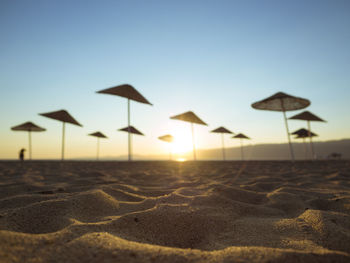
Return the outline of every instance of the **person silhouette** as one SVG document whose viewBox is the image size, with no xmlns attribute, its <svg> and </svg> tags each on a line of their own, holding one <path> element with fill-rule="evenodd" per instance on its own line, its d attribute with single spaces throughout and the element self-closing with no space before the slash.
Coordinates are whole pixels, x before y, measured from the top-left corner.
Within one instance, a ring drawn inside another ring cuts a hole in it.
<svg viewBox="0 0 350 263">
<path fill-rule="evenodd" d="M 22 148 L 19 153 L 19 158 L 22 162 L 24 159 L 24 152 L 27 151 L 23 148 Z"/>
</svg>

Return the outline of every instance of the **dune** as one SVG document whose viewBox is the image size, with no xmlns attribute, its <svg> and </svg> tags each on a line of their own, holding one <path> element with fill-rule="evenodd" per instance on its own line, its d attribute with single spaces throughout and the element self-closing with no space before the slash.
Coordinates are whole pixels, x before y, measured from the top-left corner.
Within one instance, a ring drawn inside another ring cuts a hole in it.
<svg viewBox="0 0 350 263">
<path fill-rule="evenodd" d="M 218 161 L 188 162 L 89 162 L 67 161 L 63 163 L 52 161 L 14 162 L 0 161 L 0 262 L 284 262 L 350 262 L 350 161 L 302 161 L 293 163 L 285 161 L 222 162 Z"/>
</svg>

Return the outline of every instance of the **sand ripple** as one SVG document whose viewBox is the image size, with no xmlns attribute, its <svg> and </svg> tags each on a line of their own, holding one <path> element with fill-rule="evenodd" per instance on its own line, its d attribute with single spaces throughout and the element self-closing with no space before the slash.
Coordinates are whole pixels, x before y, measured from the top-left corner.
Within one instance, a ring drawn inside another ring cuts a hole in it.
<svg viewBox="0 0 350 263">
<path fill-rule="evenodd" d="M 164 162 L 138 162 L 132 163 L 96 162 L 36 162 L 20 164 L 16 162 L 0 162 L 0 262 L 233 262 L 350 262 L 350 162 L 345 161 L 325 162 L 227 162 L 170 163 Z"/>
</svg>

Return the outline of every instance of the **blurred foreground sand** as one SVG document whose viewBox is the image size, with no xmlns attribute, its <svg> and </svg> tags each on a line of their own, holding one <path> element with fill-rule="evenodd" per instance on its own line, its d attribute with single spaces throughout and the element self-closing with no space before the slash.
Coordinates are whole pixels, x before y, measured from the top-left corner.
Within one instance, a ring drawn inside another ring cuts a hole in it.
<svg viewBox="0 0 350 263">
<path fill-rule="evenodd" d="M 133 162 L 38 162 L 25 163 L 13 162 L 0 162 L 0 262 L 285 262 L 350 262 L 350 161 L 288 162 L 259 161 L 245 162 Z"/>
</svg>

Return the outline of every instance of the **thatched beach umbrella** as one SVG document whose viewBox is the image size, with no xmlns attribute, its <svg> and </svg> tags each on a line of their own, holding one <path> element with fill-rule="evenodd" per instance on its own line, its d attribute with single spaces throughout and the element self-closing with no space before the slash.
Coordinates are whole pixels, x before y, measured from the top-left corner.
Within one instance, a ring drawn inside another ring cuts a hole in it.
<svg viewBox="0 0 350 263">
<path fill-rule="evenodd" d="M 279 111 L 283 112 L 284 119 L 286 128 L 289 145 L 291 157 L 292 160 L 294 160 L 294 154 L 293 149 L 291 143 L 288 124 L 285 112 L 288 111 L 292 111 L 301 109 L 305 108 L 310 105 L 310 101 L 306 99 L 298 97 L 292 96 L 282 92 L 279 92 L 267 98 L 257 102 L 253 103 L 251 106 L 256 109 L 260 110 Z"/>
<path fill-rule="evenodd" d="M 304 128 L 302 128 L 300 129 L 295 131 L 290 134 L 295 135 L 296 135 L 300 138 L 306 138 L 310 136 L 311 135 L 313 137 L 318 136 L 318 135 Z"/>
<path fill-rule="evenodd" d="M 243 139 L 250 139 L 249 137 L 241 133 L 238 134 L 232 137 L 233 138 L 240 139 L 241 149 L 241 159 L 244 160 L 243 144 Z"/>
<path fill-rule="evenodd" d="M 166 135 L 165 135 L 158 137 L 158 139 L 166 142 L 169 143 L 169 160 L 171 160 L 172 159 L 171 144 L 174 140 L 174 137 L 172 135 L 168 134 Z"/>
<path fill-rule="evenodd" d="M 196 152 L 194 134 L 194 129 L 193 124 L 208 125 L 204 122 L 197 116 L 191 111 L 189 111 L 175 116 L 170 117 L 170 119 L 181 120 L 181 121 L 190 122 L 191 124 L 192 134 L 193 152 L 193 157 L 195 161 L 196 159 Z"/>
<path fill-rule="evenodd" d="M 311 127 L 310 122 L 312 121 L 325 122 L 325 121 L 312 113 L 308 111 L 305 111 L 301 113 L 291 117 L 288 119 L 295 120 L 303 120 L 307 121 L 308 129 L 308 130 L 310 134 L 306 137 L 309 137 L 311 150 L 312 156 L 312 158 L 315 158 L 315 154 L 312 141 L 311 131 Z"/>
<path fill-rule="evenodd" d="M 302 128 L 300 129 L 295 131 L 290 134 L 295 135 L 296 135 L 295 139 L 303 139 L 304 148 L 305 154 L 305 160 L 307 157 L 307 148 L 305 138 L 309 137 L 309 136 L 313 137 L 318 135 L 306 129 Z"/>
<path fill-rule="evenodd" d="M 129 146 L 129 152 L 128 159 L 129 161 L 132 160 L 132 134 L 139 135 L 143 135 L 141 136 L 145 135 L 142 133 L 134 127 L 133 126 L 129 126 L 124 128 L 119 129 L 119 131 L 127 132 L 128 134 L 128 138 L 129 138 L 128 142 Z"/>
<path fill-rule="evenodd" d="M 17 126 L 11 127 L 11 130 L 16 131 L 27 131 L 28 133 L 28 139 L 29 145 L 28 143 L 29 149 L 29 158 L 31 161 L 32 157 L 32 147 L 31 136 L 31 132 L 41 132 L 47 130 L 44 128 L 40 127 L 35 124 L 31 122 L 26 122 Z"/>
<path fill-rule="evenodd" d="M 107 94 L 119 96 L 126 98 L 127 98 L 128 118 L 128 127 L 132 127 L 130 124 L 130 100 L 133 100 L 142 103 L 152 105 L 149 101 L 145 98 L 132 86 L 128 84 L 124 84 L 122 85 L 121 85 L 106 89 L 98 91 L 97 93 Z M 128 160 L 131 161 L 131 135 L 132 133 L 129 129 L 128 134 Z"/>
<path fill-rule="evenodd" d="M 220 133 L 221 135 L 222 144 L 222 148 L 223 160 L 226 160 L 225 151 L 224 140 L 224 136 L 225 132 L 227 134 L 234 134 L 231 131 L 223 127 L 218 127 L 220 128 L 215 129 L 210 132 L 215 133 Z"/>
<path fill-rule="evenodd" d="M 100 143 L 99 139 L 100 141 L 100 138 L 109 138 L 107 137 L 102 133 L 100 132 L 96 132 L 94 133 L 93 133 L 87 135 L 97 137 L 97 149 L 96 160 L 99 160 L 99 155 Z"/>
<path fill-rule="evenodd" d="M 61 160 L 64 160 L 64 156 L 65 138 L 65 123 L 68 123 L 82 127 L 82 125 L 75 120 L 66 110 L 58 110 L 60 111 L 56 111 L 47 113 L 43 113 L 39 114 L 39 115 L 53 119 L 57 120 L 62 122 L 62 145 L 61 156 Z"/>
</svg>

